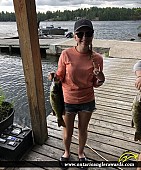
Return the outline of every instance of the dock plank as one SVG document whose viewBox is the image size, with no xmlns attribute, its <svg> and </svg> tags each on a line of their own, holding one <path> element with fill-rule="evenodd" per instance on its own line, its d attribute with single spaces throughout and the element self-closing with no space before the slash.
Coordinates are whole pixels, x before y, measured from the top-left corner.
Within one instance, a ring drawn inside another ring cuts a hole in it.
<svg viewBox="0 0 141 170">
<path fill-rule="evenodd" d="M 92 125 L 94 124 L 90 122 L 88 130 L 90 135 L 88 139 L 94 140 L 90 143 L 93 143 L 95 141 L 100 141 L 101 145 L 103 142 L 103 144 L 105 143 L 106 145 L 113 146 L 118 148 L 118 147 L 123 149 L 128 148 L 125 150 L 130 150 L 136 146 L 137 149 L 136 152 L 139 152 L 139 148 L 141 147 L 140 143 L 139 143 L 137 148 L 137 145 L 133 140 L 134 129 L 132 130 L 133 134 L 129 133 L 126 132 L 123 133 L 120 129 L 120 131 L 115 131 L 115 127 L 114 127 L 115 123 L 113 123 L 113 127 L 112 125 L 111 128 L 111 129 L 107 128 L 104 129 L 106 130 L 100 131 L 100 130 L 98 126 Z M 49 122 L 49 126 L 53 128 L 54 132 L 55 130 L 55 128 L 57 128 L 58 132 L 60 135 L 61 137 L 61 131 L 55 126 L 56 122 L 54 121 L 55 122 L 51 121 L 53 122 Z M 75 121 L 75 131 L 74 131 L 77 136 L 78 136 L 77 131 L 77 121 Z M 122 146 L 119 146 L 120 143 L 122 143 Z M 108 151 L 106 152 L 109 152 L 109 148 L 107 148 Z M 127 138 L 128 135 L 128 137 L 130 137 L 131 138 Z M 127 135 L 126 137 L 126 133 L 127 133 Z M 100 127 L 100 122 L 99 125 Z M 118 136 L 117 133 L 117 132 L 118 132 Z"/>
</svg>

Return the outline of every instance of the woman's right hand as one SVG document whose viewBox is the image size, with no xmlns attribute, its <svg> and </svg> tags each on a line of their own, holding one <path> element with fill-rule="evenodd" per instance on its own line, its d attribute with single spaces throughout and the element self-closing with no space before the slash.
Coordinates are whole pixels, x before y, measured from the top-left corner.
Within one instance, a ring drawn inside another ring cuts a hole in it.
<svg viewBox="0 0 141 170">
<path fill-rule="evenodd" d="M 60 78 L 55 74 L 57 73 L 50 73 L 48 76 L 48 78 L 51 82 L 53 79 L 53 77 L 55 81 L 60 81 Z"/>
</svg>

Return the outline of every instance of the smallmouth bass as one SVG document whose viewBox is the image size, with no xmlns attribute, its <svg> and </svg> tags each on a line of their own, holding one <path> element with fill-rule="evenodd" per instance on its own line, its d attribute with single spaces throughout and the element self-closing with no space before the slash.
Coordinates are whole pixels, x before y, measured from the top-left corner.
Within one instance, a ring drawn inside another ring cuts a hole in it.
<svg viewBox="0 0 141 170">
<path fill-rule="evenodd" d="M 134 140 L 136 141 L 140 140 L 138 141 L 141 141 L 141 92 L 139 92 L 135 97 L 133 101 L 132 110 L 132 127 L 136 126 L 135 127 L 136 131 L 135 133 Z"/>
<path fill-rule="evenodd" d="M 64 112 L 64 101 L 62 89 L 62 85 L 60 81 L 56 80 L 55 76 L 52 81 L 52 83 L 50 87 L 50 103 L 52 108 L 53 114 L 54 115 L 57 117 L 58 126 L 60 127 L 61 126 L 65 127 L 65 123 L 62 116 L 63 116 Z"/>
</svg>

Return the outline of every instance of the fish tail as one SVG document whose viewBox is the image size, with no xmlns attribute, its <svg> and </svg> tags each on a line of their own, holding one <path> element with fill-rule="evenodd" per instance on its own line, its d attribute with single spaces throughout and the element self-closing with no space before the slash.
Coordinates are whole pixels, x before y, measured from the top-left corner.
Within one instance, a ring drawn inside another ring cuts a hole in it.
<svg viewBox="0 0 141 170">
<path fill-rule="evenodd" d="M 134 123 L 132 118 L 131 125 L 131 127 L 134 127 Z"/>
<path fill-rule="evenodd" d="M 64 118 L 58 120 L 58 126 L 60 127 L 61 126 L 66 127 L 65 123 L 63 119 Z"/>
<path fill-rule="evenodd" d="M 138 141 L 141 141 L 141 133 L 139 132 L 135 132 L 134 140 L 136 141 L 140 140 Z"/>
</svg>

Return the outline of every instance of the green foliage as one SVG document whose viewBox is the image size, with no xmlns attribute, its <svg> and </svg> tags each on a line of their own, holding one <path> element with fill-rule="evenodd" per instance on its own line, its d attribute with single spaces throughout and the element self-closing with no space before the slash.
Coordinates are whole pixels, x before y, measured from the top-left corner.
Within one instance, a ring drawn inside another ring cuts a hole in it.
<svg viewBox="0 0 141 170">
<path fill-rule="evenodd" d="M 91 20 L 109 21 L 116 21 L 133 20 L 140 20 L 141 18 L 141 14 L 140 12 L 141 8 L 135 8 L 129 9 L 131 8 L 114 8 L 116 7 L 110 8 L 112 7 L 102 8 L 92 7 L 90 8 L 82 8 L 75 10 L 70 11 L 68 10 L 64 10 L 63 12 L 59 11 L 54 12 L 48 11 L 47 10 L 46 14 L 44 13 L 39 13 L 37 14 L 38 20 L 42 21 L 47 20 L 62 21 L 66 21 L 75 20 L 79 18 L 87 18 Z"/>
<path fill-rule="evenodd" d="M 68 11 L 70 10 L 65 10 L 62 12 L 59 10 L 58 10 L 54 12 L 50 11 L 46 11 L 45 13 L 38 12 L 37 15 L 37 20 L 40 21 L 50 20 L 59 21 L 66 21 L 75 20 L 80 17 L 87 18 L 92 20 L 109 21 L 114 21 L 133 20 L 141 20 L 141 8 L 118 8 L 112 7 L 102 8 L 93 7 L 89 8 L 80 8 L 76 10 Z M 15 14 L 16 13 L 3 12 L 3 10 L 0 14 L 0 21 L 16 21 Z"/>
<path fill-rule="evenodd" d="M 6 98 L 2 89 L 0 87 L 0 123 L 2 121 L 6 118 L 11 114 L 11 109 L 13 108 L 13 104 L 11 103 L 6 102 L 5 100 Z"/>
<path fill-rule="evenodd" d="M 8 13 L 10 12 L 3 12 L 3 10 L 0 14 L 0 21 L 16 21 L 15 14 L 14 12 Z"/>
<path fill-rule="evenodd" d="M 105 52 L 104 55 L 105 53 L 105 57 L 109 57 L 109 52 Z"/>
<path fill-rule="evenodd" d="M 5 100 L 5 97 L 4 93 L 0 87 L 0 108 L 2 104 Z"/>
</svg>

